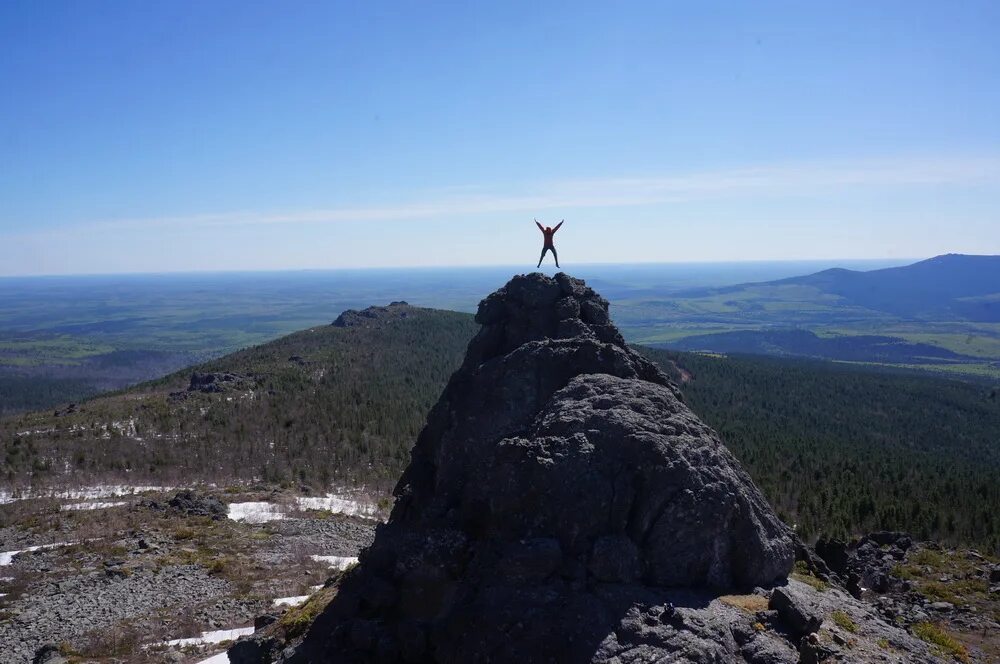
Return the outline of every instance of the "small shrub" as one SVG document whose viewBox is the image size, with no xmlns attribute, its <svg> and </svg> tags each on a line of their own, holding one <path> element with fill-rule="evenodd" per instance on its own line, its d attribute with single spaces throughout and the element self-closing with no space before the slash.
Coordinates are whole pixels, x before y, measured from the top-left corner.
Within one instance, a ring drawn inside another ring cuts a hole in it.
<svg viewBox="0 0 1000 664">
<path fill-rule="evenodd" d="M 839 610 L 832 611 L 831 617 L 835 624 L 847 631 L 853 633 L 857 633 L 858 629 L 858 625 L 853 620 L 846 612 Z"/>
<path fill-rule="evenodd" d="M 191 539 L 195 536 L 196 532 L 194 529 L 186 526 L 182 526 L 174 529 L 174 535 L 175 539 L 180 540 L 186 540 Z"/>
<path fill-rule="evenodd" d="M 207 569 L 209 574 L 215 576 L 219 575 L 225 572 L 227 568 L 227 560 L 224 558 L 216 558 L 209 564 Z"/>
</svg>

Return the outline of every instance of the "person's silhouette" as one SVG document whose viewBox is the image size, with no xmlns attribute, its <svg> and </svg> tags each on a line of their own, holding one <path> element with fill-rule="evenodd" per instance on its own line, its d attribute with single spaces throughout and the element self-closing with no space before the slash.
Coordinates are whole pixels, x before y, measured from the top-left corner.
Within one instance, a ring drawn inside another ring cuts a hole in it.
<svg viewBox="0 0 1000 664">
<path fill-rule="evenodd" d="M 541 263 L 544 258 L 547 251 L 551 250 L 555 260 L 556 267 L 559 268 L 558 256 L 552 239 L 565 220 L 561 220 L 554 228 L 548 226 L 544 227 L 535 219 L 535 223 L 543 234 L 544 238 L 543 248 L 541 254 L 537 267 L 540 267 Z"/>
</svg>

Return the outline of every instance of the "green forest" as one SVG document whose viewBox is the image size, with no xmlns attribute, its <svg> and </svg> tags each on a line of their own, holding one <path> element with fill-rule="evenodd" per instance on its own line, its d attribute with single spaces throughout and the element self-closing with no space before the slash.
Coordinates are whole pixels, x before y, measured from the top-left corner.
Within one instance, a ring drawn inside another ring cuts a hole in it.
<svg viewBox="0 0 1000 664">
<path fill-rule="evenodd" d="M 775 359 L 756 356 L 723 357 L 643 349 L 681 381 L 680 367 L 691 377 L 681 384 L 690 407 L 718 432 L 780 514 L 808 540 L 822 533 L 843 537 L 880 529 L 905 530 L 921 538 L 978 544 L 996 552 L 1000 547 L 1000 406 L 997 390 L 980 383 L 940 379 L 919 374 L 892 373 L 821 361 Z"/>
<path fill-rule="evenodd" d="M 323 326 L 305 330 L 151 382 L 83 402 L 78 406 L 0 419 L 0 476 L 6 485 L 112 482 L 171 484 L 210 481 L 219 483 L 255 481 L 271 485 L 324 487 L 334 483 L 362 484 L 387 492 L 407 463 L 410 447 L 477 327 L 469 314 L 413 308 L 406 317 L 358 327 Z M 743 356 L 720 357 L 641 348 L 680 382 L 689 405 L 718 431 L 784 519 L 809 540 L 822 533 L 847 536 L 879 529 L 902 529 L 918 536 L 1000 549 L 1000 397 L 989 385 L 826 362 Z M 192 371 L 231 376 L 214 391 L 190 390 Z"/>
</svg>

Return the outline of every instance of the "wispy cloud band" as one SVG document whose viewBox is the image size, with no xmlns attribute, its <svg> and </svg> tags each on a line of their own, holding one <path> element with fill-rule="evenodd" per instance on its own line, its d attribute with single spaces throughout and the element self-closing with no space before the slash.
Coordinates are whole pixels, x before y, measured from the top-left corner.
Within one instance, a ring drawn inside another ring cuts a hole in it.
<svg viewBox="0 0 1000 664">
<path fill-rule="evenodd" d="M 267 212 L 248 211 L 95 221 L 84 225 L 89 230 L 137 229 L 159 227 L 198 227 L 393 221 L 516 212 L 539 214 L 543 211 L 646 205 L 716 198 L 751 197 L 783 197 L 831 193 L 850 188 L 889 188 L 923 186 L 1000 186 L 1000 157 L 951 157 L 922 157 L 760 166 L 730 170 L 634 177 L 610 177 L 554 181 L 532 186 L 511 187 L 505 191 L 483 187 L 460 187 L 461 193 L 440 193 L 404 203 L 363 205 Z"/>
</svg>

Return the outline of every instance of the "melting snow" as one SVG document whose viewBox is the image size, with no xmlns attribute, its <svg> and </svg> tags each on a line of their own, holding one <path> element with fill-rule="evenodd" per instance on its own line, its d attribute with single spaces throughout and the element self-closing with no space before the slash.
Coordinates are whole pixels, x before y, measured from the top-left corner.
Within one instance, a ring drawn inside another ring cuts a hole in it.
<svg viewBox="0 0 1000 664">
<path fill-rule="evenodd" d="M 327 510 L 334 513 L 371 518 L 376 518 L 378 507 L 372 503 L 359 501 L 339 495 L 330 493 L 322 497 L 296 497 L 296 503 L 300 509 L 309 510 Z"/>
<path fill-rule="evenodd" d="M 325 562 L 329 563 L 329 567 L 341 571 L 345 570 L 352 565 L 358 563 L 359 559 L 357 557 L 328 555 L 312 555 L 311 558 L 318 562 Z"/>
<path fill-rule="evenodd" d="M 272 503 L 264 502 L 245 502 L 241 503 L 230 503 L 228 506 L 228 518 L 249 523 L 262 523 L 273 520 L 279 520 L 285 518 L 285 514 L 281 510 L 281 506 Z"/>
<path fill-rule="evenodd" d="M 61 505 L 60 509 L 64 511 L 71 510 L 90 510 L 103 509 L 127 505 L 129 503 L 125 501 L 116 501 L 112 502 L 86 502 L 70 503 Z"/>
<path fill-rule="evenodd" d="M 170 640 L 165 642 L 163 645 L 183 647 L 187 646 L 209 644 L 235 640 L 241 636 L 252 634 L 255 628 L 249 627 L 204 632 L 198 637 Z"/>
<path fill-rule="evenodd" d="M 297 606 L 305 602 L 309 597 L 309 595 L 305 595 L 301 596 L 295 596 L 282 598 L 278 598 L 272 601 L 274 606 L 291 606 L 289 607 Z"/>
<path fill-rule="evenodd" d="M 6 566 L 11 564 L 14 557 L 22 553 L 64 546 L 68 546 L 74 544 L 71 542 L 52 543 L 50 544 L 33 546 L 25 549 L 5 552 L 0 552 L 0 566 Z"/>
<path fill-rule="evenodd" d="M 224 651 L 224 652 L 216 654 L 209 658 L 201 661 L 196 664 L 229 664 L 230 662 L 228 655 L 228 653 Z"/>
<path fill-rule="evenodd" d="M 100 485 L 68 490 L 44 489 L 36 491 L 30 489 L 15 492 L 6 490 L 0 491 L 0 504 L 22 500 L 38 498 L 52 498 L 72 500 L 91 500 L 134 495 L 140 493 L 151 491 L 161 492 L 178 488 L 173 486 L 125 485 Z"/>
</svg>

